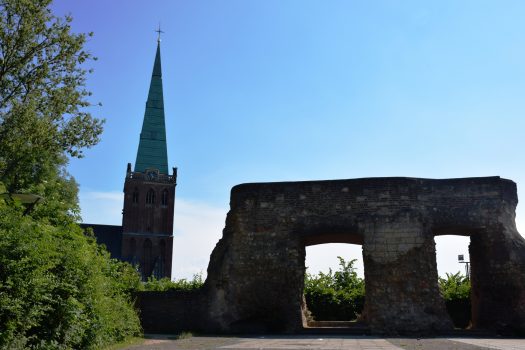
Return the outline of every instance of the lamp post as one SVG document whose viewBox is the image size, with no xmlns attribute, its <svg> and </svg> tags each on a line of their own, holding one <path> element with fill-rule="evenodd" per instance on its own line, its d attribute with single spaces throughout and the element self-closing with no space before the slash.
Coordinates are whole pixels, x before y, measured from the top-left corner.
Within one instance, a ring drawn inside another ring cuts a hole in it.
<svg viewBox="0 0 525 350">
<path fill-rule="evenodd" d="M 43 199 L 44 198 L 40 196 L 35 194 L 27 193 L 2 193 L 1 195 L 0 193 L 0 198 L 8 199 L 12 201 L 17 200 L 21 203 L 27 206 L 24 212 L 24 216 L 31 212 L 34 207 L 39 201 Z"/>
<path fill-rule="evenodd" d="M 470 271 L 469 266 L 470 262 L 464 260 L 464 255 L 460 254 L 462 255 L 458 255 L 458 261 L 459 263 L 463 263 L 465 264 L 466 278 L 469 279 L 470 279 Z"/>
</svg>

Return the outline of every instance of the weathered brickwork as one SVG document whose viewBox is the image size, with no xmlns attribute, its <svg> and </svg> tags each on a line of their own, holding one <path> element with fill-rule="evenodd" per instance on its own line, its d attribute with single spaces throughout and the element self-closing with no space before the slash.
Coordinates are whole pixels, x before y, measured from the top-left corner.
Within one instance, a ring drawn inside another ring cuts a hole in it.
<svg viewBox="0 0 525 350">
<path fill-rule="evenodd" d="M 206 314 L 206 300 L 202 290 L 194 290 L 192 291 L 177 291 L 157 292 L 151 291 L 138 293 L 135 304 L 140 311 L 140 315 L 142 326 L 146 332 L 167 333 L 173 333 L 186 330 L 201 331 L 207 330 L 203 328 L 206 324 L 203 320 L 202 314 Z"/>
<path fill-rule="evenodd" d="M 149 177 L 147 173 L 131 172 L 131 164 L 128 165 L 124 187 L 124 199 L 121 252 L 122 259 L 138 266 L 143 280 L 147 280 L 150 275 L 158 278 L 165 277 L 171 278 L 172 253 L 173 241 L 173 224 L 177 170 L 173 167 L 173 175 L 160 174 L 155 171 L 153 177 Z"/>
<path fill-rule="evenodd" d="M 525 330 L 525 241 L 516 230 L 514 216 L 517 199 L 515 182 L 497 177 L 437 180 L 410 178 L 374 178 L 327 181 L 246 184 L 232 188 L 230 206 L 223 235 L 212 253 L 205 286 L 202 290 L 199 329 L 230 332 L 255 331 L 276 331 L 295 332 L 303 327 L 303 301 L 305 247 L 314 244 L 337 242 L 362 244 L 366 286 L 366 300 L 363 319 L 374 332 L 392 333 L 403 332 L 433 332 L 451 329 L 452 325 L 438 290 L 434 236 L 446 234 L 469 235 L 471 239 L 473 326 L 479 328 Z"/>
</svg>

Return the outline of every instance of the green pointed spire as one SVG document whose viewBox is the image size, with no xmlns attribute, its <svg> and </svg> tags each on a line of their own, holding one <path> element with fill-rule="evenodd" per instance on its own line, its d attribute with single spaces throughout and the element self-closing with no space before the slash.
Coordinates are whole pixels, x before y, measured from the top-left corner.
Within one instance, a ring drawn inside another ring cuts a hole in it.
<svg viewBox="0 0 525 350">
<path fill-rule="evenodd" d="M 146 169 L 151 168 L 158 169 L 161 174 L 168 174 L 167 152 L 165 122 L 163 98 L 161 63 L 160 52 L 160 39 L 158 42 L 152 75 L 144 117 L 134 172 L 145 172 Z"/>
</svg>

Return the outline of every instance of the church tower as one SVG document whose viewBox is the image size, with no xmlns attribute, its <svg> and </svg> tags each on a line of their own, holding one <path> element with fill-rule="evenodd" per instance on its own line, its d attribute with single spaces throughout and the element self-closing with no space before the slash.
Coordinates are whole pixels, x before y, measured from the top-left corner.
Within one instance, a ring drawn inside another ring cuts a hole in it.
<svg viewBox="0 0 525 350">
<path fill-rule="evenodd" d="M 168 163 L 166 137 L 162 82 L 160 47 L 160 37 L 157 44 L 156 53 L 146 106 L 137 155 L 133 172 L 130 163 L 128 163 L 124 187 L 124 200 L 122 234 L 122 259 L 130 262 L 139 268 L 143 281 L 152 276 L 159 278 L 166 277 L 171 278 L 173 235 L 173 222 L 177 169 L 173 167 L 171 176 L 168 171 Z"/>
</svg>

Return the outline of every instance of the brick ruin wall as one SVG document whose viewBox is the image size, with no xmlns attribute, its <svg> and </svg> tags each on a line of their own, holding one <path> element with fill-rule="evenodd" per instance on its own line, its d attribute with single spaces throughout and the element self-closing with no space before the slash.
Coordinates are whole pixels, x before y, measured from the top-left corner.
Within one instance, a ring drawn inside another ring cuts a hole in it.
<svg viewBox="0 0 525 350">
<path fill-rule="evenodd" d="M 468 235 L 471 241 L 470 246 L 472 293 L 472 322 L 474 328 L 525 330 L 525 241 L 515 228 L 515 211 L 517 199 L 515 182 L 497 177 L 440 180 L 409 178 L 376 178 L 324 181 L 243 184 L 233 188 L 223 236 L 212 253 L 208 269 L 208 276 L 203 289 L 193 296 L 179 297 L 172 295 L 141 304 L 143 324 L 146 331 L 158 331 L 161 323 L 164 330 L 192 329 L 211 332 L 298 331 L 305 325 L 302 299 L 305 269 L 305 247 L 312 244 L 339 242 L 362 244 L 365 271 L 366 297 L 363 319 L 374 333 L 423 333 L 447 331 L 453 328 L 438 289 L 434 236 L 447 234 Z M 147 309 L 152 304 L 165 305 Z"/>
</svg>

